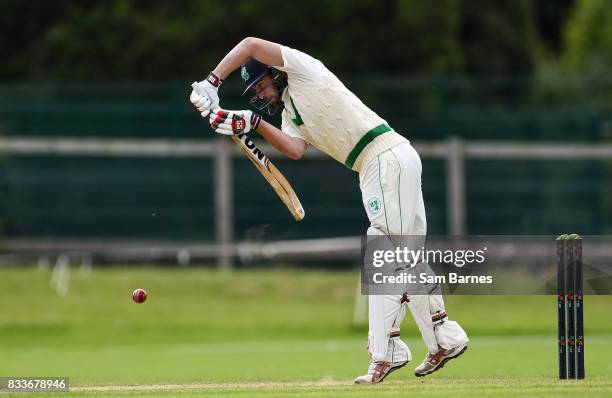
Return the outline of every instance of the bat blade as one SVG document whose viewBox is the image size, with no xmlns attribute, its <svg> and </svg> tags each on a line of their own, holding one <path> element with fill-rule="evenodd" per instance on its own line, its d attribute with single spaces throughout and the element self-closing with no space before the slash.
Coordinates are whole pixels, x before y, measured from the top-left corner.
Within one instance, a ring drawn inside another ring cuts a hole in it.
<svg viewBox="0 0 612 398">
<path fill-rule="evenodd" d="M 245 133 L 231 136 L 234 141 L 243 151 L 272 187 L 281 200 L 289 210 L 296 221 L 301 221 L 305 216 L 305 211 L 292 187 L 284 176 L 261 150 L 256 145 Z"/>
</svg>

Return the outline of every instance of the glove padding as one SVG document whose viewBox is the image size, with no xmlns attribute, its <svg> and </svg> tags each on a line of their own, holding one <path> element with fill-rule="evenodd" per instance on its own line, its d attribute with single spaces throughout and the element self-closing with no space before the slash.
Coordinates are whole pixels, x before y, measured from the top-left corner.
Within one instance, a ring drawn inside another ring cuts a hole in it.
<svg viewBox="0 0 612 398">
<path fill-rule="evenodd" d="M 223 81 L 216 76 L 212 72 L 207 79 L 199 82 L 195 82 L 191 85 L 193 89 L 190 96 L 190 100 L 196 109 L 200 112 L 202 117 L 207 117 L 211 110 L 211 109 L 219 107 L 219 103 L 218 88 Z"/>
<path fill-rule="evenodd" d="M 235 111 L 219 109 L 213 109 L 209 119 L 211 126 L 215 131 L 217 133 L 227 135 L 246 133 L 257 129 L 261 120 L 261 116 L 249 110 L 243 110 Z"/>
</svg>

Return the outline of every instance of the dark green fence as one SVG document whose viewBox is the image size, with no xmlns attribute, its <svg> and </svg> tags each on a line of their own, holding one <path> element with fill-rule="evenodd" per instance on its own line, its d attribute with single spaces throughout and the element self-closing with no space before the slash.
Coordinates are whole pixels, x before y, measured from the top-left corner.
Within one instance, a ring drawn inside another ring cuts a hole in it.
<svg viewBox="0 0 612 398">
<path fill-rule="evenodd" d="M 4 237 L 139 238 L 213 240 L 214 233 L 213 159 L 191 158 L 128 158 L 33 156 L 3 156 L 0 160 L 0 231 Z M 415 141 L 438 141 L 453 135 L 472 140 L 528 140 L 605 142 L 612 138 L 610 81 L 585 78 L 551 82 L 528 79 L 381 79 L 348 79 L 346 84 L 403 134 Z M 612 233 L 612 163 L 604 161 L 468 160 L 466 164 L 467 232 L 485 234 L 544 234 L 575 231 L 587 234 Z M 146 84 L 138 83 L 53 86 L 13 85 L 0 87 L 0 134 L 7 136 L 40 136 L 176 138 L 210 137 L 214 134 L 190 106 L 188 84 L 172 82 Z M 235 239 L 289 239 L 362 234 L 368 225 L 361 203 L 357 174 L 330 160 L 274 161 L 293 183 L 306 209 L 308 218 L 297 225 L 253 166 L 242 158 L 234 158 Z M 443 234 L 448 230 L 446 171 L 443 159 L 424 159 L 423 184 L 430 233 Z M 238 96 L 239 84 L 230 80 L 222 89 L 222 104 L 228 108 L 247 108 L 246 101 Z"/>
<path fill-rule="evenodd" d="M 531 78 L 461 79 L 412 78 L 346 79 L 346 85 L 361 97 L 365 103 L 388 120 L 393 127 L 411 139 L 422 140 L 441 140 L 451 135 L 469 139 L 595 141 L 612 139 L 612 77 L 573 77 L 569 76 L 552 80 Z M 123 83 L 80 85 L 47 85 L 21 84 L 0 86 L 0 135 L 50 135 L 128 137 L 207 137 L 211 132 L 197 115 L 188 100 L 190 89 L 188 82 L 169 82 L 165 83 Z M 248 108 L 248 102 L 240 96 L 241 86 L 234 76 L 221 89 L 222 105 L 230 110 Z"/>
</svg>

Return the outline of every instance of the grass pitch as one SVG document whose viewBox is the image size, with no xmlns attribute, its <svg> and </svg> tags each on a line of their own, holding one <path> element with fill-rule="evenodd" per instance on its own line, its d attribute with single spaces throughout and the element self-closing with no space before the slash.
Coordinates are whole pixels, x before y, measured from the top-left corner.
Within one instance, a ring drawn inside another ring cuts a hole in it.
<svg viewBox="0 0 612 398">
<path fill-rule="evenodd" d="M 69 376 L 72 389 L 70 393 L 44 395 L 49 396 L 237 396 L 251 397 L 396 396 L 529 396 L 612 396 L 612 318 L 608 316 L 612 296 L 585 297 L 586 363 L 587 381 L 556 381 L 556 300 L 550 296 L 455 296 L 445 298 L 451 319 L 459 320 L 471 337 L 470 349 L 460 358 L 450 362 L 439 372 L 424 379 L 415 378 L 412 371 L 425 355 L 425 348 L 409 314 L 401 334 L 413 351 L 413 362 L 377 386 L 352 386 L 352 379 L 366 370 L 368 361 L 365 345 L 366 326 L 352 324 L 353 305 L 358 276 L 353 272 L 289 271 L 273 270 L 224 273 L 199 269 L 97 268 L 86 278 L 73 270 L 67 295 L 60 298 L 50 286 L 51 271 L 32 268 L 0 269 L 0 376 Z M 131 291 L 138 286 L 147 289 L 150 298 L 139 306 L 131 301 Z M 19 393 L 19 397 L 39 395 Z"/>
</svg>

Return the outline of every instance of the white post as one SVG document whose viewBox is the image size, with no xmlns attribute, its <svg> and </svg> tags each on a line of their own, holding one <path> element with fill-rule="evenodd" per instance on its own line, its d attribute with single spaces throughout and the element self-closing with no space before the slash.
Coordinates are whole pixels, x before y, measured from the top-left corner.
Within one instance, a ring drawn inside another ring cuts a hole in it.
<svg viewBox="0 0 612 398">
<path fill-rule="evenodd" d="M 217 264 L 219 268 L 227 270 L 231 268 L 232 255 L 230 246 L 233 239 L 233 177 L 231 144 L 227 137 L 218 137 L 216 140 L 216 149 L 214 157 L 215 169 L 214 167 L 215 217 L 215 235 L 218 248 L 217 259 Z"/>
<path fill-rule="evenodd" d="M 447 189 L 448 234 L 455 236 L 464 236 L 467 231 L 466 225 L 465 172 L 465 164 L 464 145 L 460 138 L 456 137 L 451 137 L 448 142 L 447 147 L 446 171 Z"/>
</svg>

